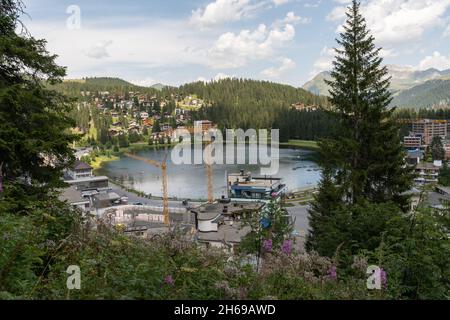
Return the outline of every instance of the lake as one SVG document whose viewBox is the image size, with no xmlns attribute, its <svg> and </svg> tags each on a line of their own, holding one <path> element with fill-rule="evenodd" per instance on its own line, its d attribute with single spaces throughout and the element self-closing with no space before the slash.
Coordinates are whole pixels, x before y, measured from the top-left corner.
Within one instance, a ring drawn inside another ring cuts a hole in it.
<svg viewBox="0 0 450 320">
<path fill-rule="evenodd" d="M 98 170 L 96 174 L 105 175 L 129 187 L 158 197 L 162 196 L 161 170 L 146 163 L 125 157 L 121 157 L 118 161 L 107 162 Z M 314 187 L 320 179 L 321 172 L 317 164 L 307 159 L 310 151 L 298 149 L 280 149 L 279 158 L 279 172 L 275 177 L 283 178 L 290 191 Z M 204 165 L 176 165 L 170 160 L 170 150 L 167 164 L 168 170 L 168 188 L 170 197 L 193 199 L 207 199 L 207 182 L 206 169 Z M 252 172 L 253 176 L 260 176 L 260 165 L 214 165 L 214 192 L 217 199 L 226 194 L 226 173 L 238 173 L 242 168 L 246 172 Z M 149 149 L 137 152 L 139 156 L 158 161 L 162 161 L 166 152 L 163 148 L 158 149 Z"/>
</svg>

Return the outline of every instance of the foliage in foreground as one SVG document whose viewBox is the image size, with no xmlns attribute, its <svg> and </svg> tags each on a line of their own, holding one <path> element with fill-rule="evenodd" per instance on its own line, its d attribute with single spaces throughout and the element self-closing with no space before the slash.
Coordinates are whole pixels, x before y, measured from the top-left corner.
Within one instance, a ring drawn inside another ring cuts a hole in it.
<svg viewBox="0 0 450 320">
<path fill-rule="evenodd" d="M 95 232 L 89 222 L 82 221 L 81 216 L 66 205 L 50 198 L 41 202 L 29 203 L 27 215 L 11 214 L 4 206 L 0 206 L 0 269 L 0 299 L 218 299 L 368 299 L 431 298 L 444 299 L 448 297 L 450 275 L 448 269 L 450 253 L 449 241 L 442 229 L 436 228 L 437 222 L 430 214 L 418 214 L 414 219 L 410 235 L 397 241 L 387 241 L 374 251 L 361 251 L 351 257 L 338 250 L 333 258 L 322 257 L 316 253 L 295 250 L 293 245 L 264 249 L 258 272 L 247 256 L 238 256 L 231 258 L 222 251 L 201 249 L 176 232 L 146 240 L 128 237 L 101 223 Z M 387 274 L 382 291 L 367 290 L 367 266 L 374 264 L 383 267 Z M 81 269 L 81 290 L 68 290 L 66 286 L 68 275 L 66 271 L 69 265 L 78 265 Z"/>
</svg>

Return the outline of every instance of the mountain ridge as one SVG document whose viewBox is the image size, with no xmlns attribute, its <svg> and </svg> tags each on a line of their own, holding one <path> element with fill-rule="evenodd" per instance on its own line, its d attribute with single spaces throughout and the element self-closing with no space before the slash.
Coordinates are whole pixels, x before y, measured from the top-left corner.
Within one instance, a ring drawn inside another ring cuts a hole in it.
<svg viewBox="0 0 450 320">
<path fill-rule="evenodd" d="M 445 82 L 450 79 L 450 69 L 442 70 L 431 68 L 424 70 L 419 70 L 406 66 L 388 65 L 389 73 L 391 77 L 391 90 L 394 96 L 394 99 L 391 105 L 396 106 L 415 108 L 426 107 L 437 105 L 447 104 L 450 100 L 450 81 Z M 304 84 L 302 88 L 316 94 L 328 96 L 330 87 L 324 82 L 331 79 L 331 73 L 328 71 L 323 71 L 318 74 L 312 79 Z"/>
</svg>

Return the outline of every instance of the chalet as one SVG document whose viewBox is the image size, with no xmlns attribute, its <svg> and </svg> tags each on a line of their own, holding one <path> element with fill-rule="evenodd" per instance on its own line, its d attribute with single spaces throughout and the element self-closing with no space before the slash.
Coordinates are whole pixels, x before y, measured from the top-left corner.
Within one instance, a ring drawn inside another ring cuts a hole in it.
<svg viewBox="0 0 450 320">
<path fill-rule="evenodd" d="M 147 120 L 149 118 L 149 114 L 146 112 L 141 112 L 140 114 L 140 118 L 143 120 Z"/>
<path fill-rule="evenodd" d="M 140 133 L 140 126 L 136 124 L 132 125 L 131 124 L 128 128 L 128 132 L 131 133 Z"/>
<path fill-rule="evenodd" d="M 121 128 L 110 128 L 112 129 L 108 129 L 110 130 L 108 131 L 111 136 L 117 136 L 122 132 Z"/>
<path fill-rule="evenodd" d="M 211 121 L 207 120 L 202 120 L 198 121 L 195 121 L 194 124 L 194 128 L 203 132 L 205 132 L 213 128 L 213 124 Z"/>
<path fill-rule="evenodd" d="M 74 180 L 83 179 L 83 178 L 92 177 L 93 173 L 92 174 L 93 169 L 91 166 L 81 161 L 77 160 L 71 168 L 67 170 L 67 175 Z"/>
<path fill-rule="evenodd" d="M 443 166 L 442 161 L 434 161 L 433 163 L 423 162 L 419 163 L 416 167 L 416 173 L 418 177 L 414 180 L 418 184 L 422 184 L 437 183 L 438 181 L 439 173 Z"/>
<path fill-rule="evenodd" d="M 246 215 L 250 215 L 260 211 L 264 207 L 264 203 L 243 203 L 235 202 L 233 203 L 225 201 L 211 204 L 204 204 L 198 207 L 191 209 L 191 213 L 194 215 L 195 225 L 197 232 L 196 237 L 198 242 L 206 247 L 211 247 L 220 248 L 229 252 L 234 252 L 246 235 L 251 232 L 251 228 L 243 224 L 242 220 Z"/>
</svg>

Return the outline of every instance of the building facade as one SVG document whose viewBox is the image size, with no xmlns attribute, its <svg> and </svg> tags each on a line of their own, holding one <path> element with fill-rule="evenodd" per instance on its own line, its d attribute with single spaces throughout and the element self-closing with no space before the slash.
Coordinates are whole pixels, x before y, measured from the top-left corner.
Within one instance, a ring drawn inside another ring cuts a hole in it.
<svg viewBox="0 0 450 320">
<path fill-rule="evenodd" d="M 430 145 L 433 137 L 441 137 L 442 139 L 446 139 L 448 126 L 448 122 L 445 120 L 433 120 L 426 119 L 418 121 L 412 123 L 412 133 L 417 136 L 421 136 L 425 145 Z"/>
</svg>

